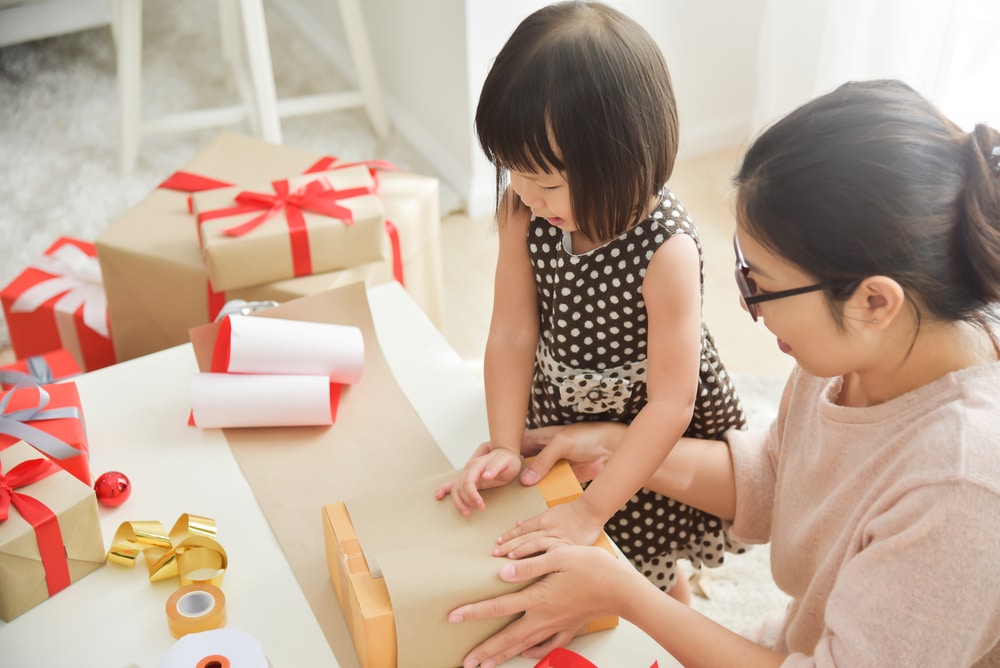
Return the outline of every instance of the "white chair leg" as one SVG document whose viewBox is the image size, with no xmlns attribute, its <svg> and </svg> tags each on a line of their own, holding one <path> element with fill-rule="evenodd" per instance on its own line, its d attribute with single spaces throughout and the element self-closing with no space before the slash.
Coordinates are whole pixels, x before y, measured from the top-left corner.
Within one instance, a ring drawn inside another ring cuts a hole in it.
<svg viewBox="0 0 1000 668">
<path fill-rule="evenodd" d="M 247 48 L 243 37 L 241 11 L 237 0 L 218 0 L 218 15 L 222 52 L 230 74 L 234 81 L 246 112 L 253 136 L 261 136 L 261 123 L 249 75 L 246 54 Z"/>
<path fill-rule="evenodd" d="M 141 126 L 142 0 L 112 0 L 112 10 L 113 32 L 115 43 L 119 121 L 119 164 L 121 173 L 126 176 L 134 169 L 137 159 Z"/>
<path fill-rule="evenodd" d="M 282 143 L 281 128 L 278 113 L 274 79 L 268 38 L 262 0 L 240 0 L 240 10 L 243 24 L 247 58 L 256 110 L 260 125 L 260 135 L 262 139 L 278 144 Z"/>
<path fill-rule="evenodd" d="M 357 0 L 338 0 L 341 17 L 348 46 L 355 69 L 362 98 L 372 126 L 378 137 L 385 138 L 389 133 L 389 122 L 384 107 L 376 70 L 361 8 Z"/>
</svg>

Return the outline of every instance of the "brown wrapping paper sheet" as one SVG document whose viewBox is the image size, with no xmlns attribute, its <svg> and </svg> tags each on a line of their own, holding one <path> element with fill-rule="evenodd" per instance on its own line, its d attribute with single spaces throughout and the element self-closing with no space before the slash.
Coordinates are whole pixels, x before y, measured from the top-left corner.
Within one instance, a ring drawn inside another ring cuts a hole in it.
<svg viewBox="0 0 1000 668">
<path fill-rule="evenodd" d="M 398 668 L 449 668 L 460 665 L 465 653 L 510 622 L 512 618 L 480 620 L 456 624 L 447 622 L 447 612 L 461 604 L 519 590 L 526 585 L 505 583 L 498 578 L 497 572 L 504 559 L 493 557 L 491 551 L 497 537 L 517 520 L 537 515 L 548 507 L 539 488 L 514 485 L 484 491 L 485 509 L 465 518 L 456 509 L 450 499 L 438 501 L 432 496 L 440 484 L 455 477 L 456 472 L 448 472 L 405 485 L 386 492 L 347 500 L 346 504 L 372 576 L 384 578 L 391 599 L 396 628 Z"/>
<path fill-rule="evenodd" d="M 432 495 L 440 485 L 457 476 L 458 472 L 450 472 L 399 486 L 385 493 L 367 495 L 346 500 L 346 505 L 372 577 L 382 577 L 379 561 L 379 553 L 407 548 L 433 548 L 448 552 L 465 552 L 471 550 L 488 556 L 498 535 L 511 528 L 516 520 L 532 517 L 546 510 L 546 502 L 538 488 L 512 485 L 507 488 L 484 490 L 483 495 L 487 507 L 467 518 L 461 515 L 450 500 L 437 501 Z"/>
<path fill-rule="evenodd" d="M 188 194 L 157 188 L 98 235 L 95 241 L 107 297 L 112 336 L 117 361 L 123 361 L 188 342 L 188 329 L 209 322 L 208 280 L 200 249 L 196 224 L 187 207 Z M 440 240 L 440 221 L 437 179 L 406 172 L 380 172 L 379 193 L 387 220 L 393 221 L 399 233 L 407 291 L 440 329 L 444 323 L 444 311 Z M 311 151 L 273 144 L 231 132 L 222 132 L 179 169 L 253 189 L 268 189 L 271 181 L 303 173 L 322 156 Z M 391 261 L 385 260 L 342 270 L 226 292 L 224 299 L 287 301 L 359 281 L 373 286 L 393 279 Z"/>
<path fill-rule="evenodd" d="M 364 370 L 360 382 L 343 389 L 337 423 L 330 427 L 231 429 L 224 432 L 235 456 L 342 668 L 360 665 L 327 569 L 321 515 L 324 504 L 377 492 L 387 492 L 406 483 L 453 469 L 400 389 L 379 348 L 363 283 L 294 300 L 278 307 L 257 312 L 256 317 L 275 317 L 358 326 L 363 332 L 365 344 Z M 191 338 L 201 369 L 208 369 L 215 324 L 192 329 Z"/>
</svg>

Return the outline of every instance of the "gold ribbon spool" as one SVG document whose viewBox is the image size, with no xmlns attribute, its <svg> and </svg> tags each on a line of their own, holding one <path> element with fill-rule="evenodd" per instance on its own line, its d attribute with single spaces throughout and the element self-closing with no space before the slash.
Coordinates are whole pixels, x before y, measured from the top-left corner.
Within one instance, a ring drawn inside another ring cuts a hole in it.
<svg viewBox="0 0 1000 668">
<path fill-rule="evenodd" d="M 171 595 L 166 604 L 166 613 L 171 634 L 178 639 L 187 634 L 217 629 L 225 626 L 227 620 L 224 595 L 221 589 L 213 585 L 201 583 L 187 585 L 180 588 Z"/>
<path fill-rule="evenodd" d="M 194 583 L 209 583 L 217 587 L 221 585 L 229 560 L 224 549 L 215 538 L 216 525 L 213 519 L 191 514 L 183 514 L 178 519 L 168 535 L 160 521 L 135 521 L 122 523 L 116 533 L 106 559 L 110 562 L 133 567 L 140 554 L 145 555 L 150 581 L 154 582 L 177 577 L 182 586 Z"/>
</svg>

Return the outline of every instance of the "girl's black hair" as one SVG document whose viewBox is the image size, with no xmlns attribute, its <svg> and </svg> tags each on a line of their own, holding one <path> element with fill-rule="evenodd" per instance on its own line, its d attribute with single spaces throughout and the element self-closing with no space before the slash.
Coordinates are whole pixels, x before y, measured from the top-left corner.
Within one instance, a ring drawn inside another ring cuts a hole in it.
<svg viewBox="0 0 1000 668">
<path fill-rule="evenodd" d="M 571 204 L 577 228 L 592 240 L 610 240 L 641 219 L 650 197 L 659 192 L 672 172 L 678 141 L 677 113 L 669 74 L 661 50 L 642 26 L 613 8 L 594 2 L 562 2 L 539 9 L 520 23 L 497 56 L 482 89 L 474 122 L 481 147 L 497 168 L 497 202 L 508 184 L 509 170 L 563 170 L 570 185 Z"/>
</svg>

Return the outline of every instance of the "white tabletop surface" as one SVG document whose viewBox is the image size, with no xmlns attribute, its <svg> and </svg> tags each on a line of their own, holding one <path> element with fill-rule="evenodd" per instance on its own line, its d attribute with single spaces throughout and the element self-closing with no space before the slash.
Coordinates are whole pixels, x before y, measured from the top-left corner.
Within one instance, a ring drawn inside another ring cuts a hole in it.
<svg viewBox="0 0 1000 668">
<path fill-rule="evenodd" d="M 187 427 L 191 376 L 197 369 L 191 345 L 183 345 L 76 377 L 91 446 L 90 461 L 93 477 L 110 470 L 123 471 L 132 481 L 133 495 L 119 508 L 101 508 L 101 525 L 107 547 L 122 521 L 159 520 L 168 531 L 183 512 L 215 518 L 220 529 L 218 537 L 236 567 L 227 572 L 223 585 L 227 603 L 228 627 L 243 629 L 260 641 L 272 666 L 335 667 L 339 666 L 273 534 L 221 432 Z M 143 560 L 134 569 L 108 564 L 7 624 L 0 622 L 0 666 L 14 668 L 96 668 L 155 667 L 174 642 L 168 628 L 164 605 L 177 586 L 176 580 L 150 583 Z M 393 283 L 369 289 L 368 295 L 378 340 L 399 384 L 439 446 L 456 467 L 462 466 L 471 450 L 487 437 L 482 382 L 464 363 L 401 287 Z M 661 668 L 680 665 L 634 626 L 623 621 L 618 628 L 578 638 L 569 646 L 602 668 L 648 668 L 656 660 Z M 505 664 L 511 668 L 530 668 L 536 662 L 518 658 Z"/>
</svg>

